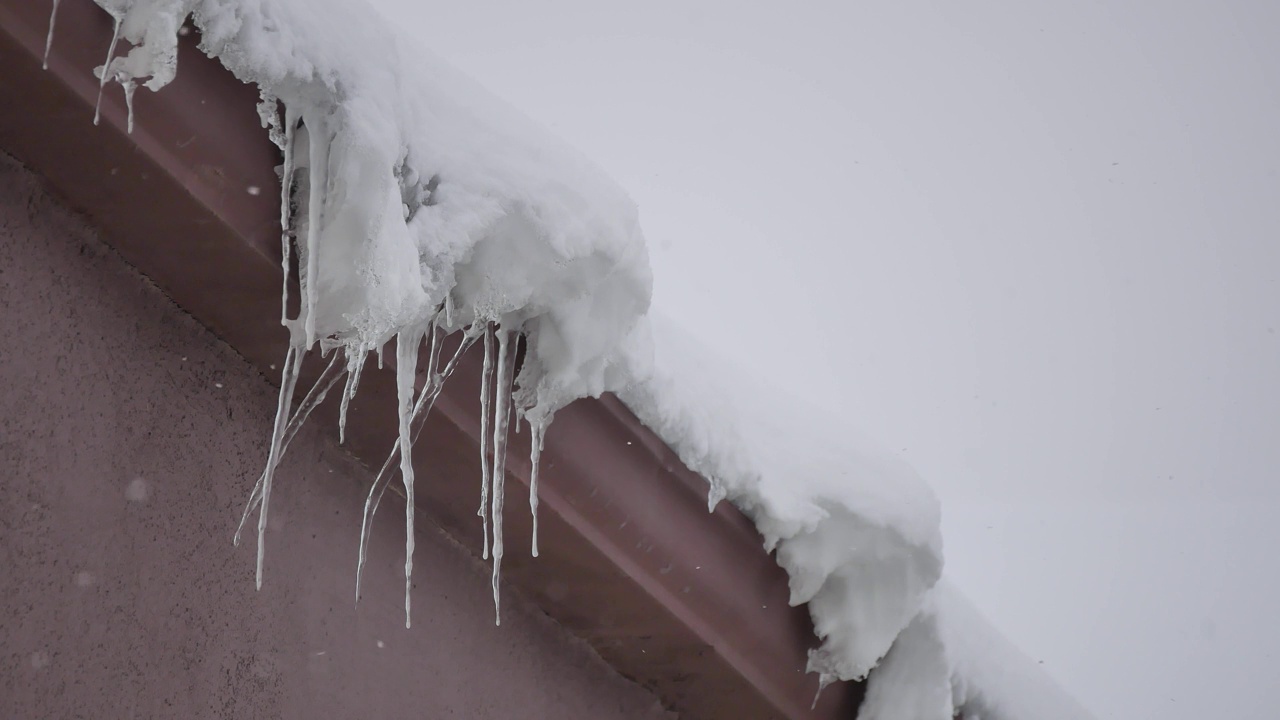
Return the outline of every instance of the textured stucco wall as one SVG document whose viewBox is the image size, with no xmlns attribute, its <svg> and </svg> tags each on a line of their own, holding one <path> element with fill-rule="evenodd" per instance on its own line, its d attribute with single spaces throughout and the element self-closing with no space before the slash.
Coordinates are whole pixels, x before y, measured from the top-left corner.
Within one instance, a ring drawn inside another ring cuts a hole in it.
<svg viewBox="0 0 1280 720">
<path fill-rule="evenodd" d="M 374 533 L 362 604 L 353 608 L 353 573 L 365 472 L 313 429 L 297 436 L 275 486 L 264 589 L 253 590 L 254 540 L 234 549 L 229 539 L 264 458 L 276 393 L 265 379 L 114 255 L 80 219 L 49 196 L 31 174 L 0 153 L 0 718 L 645 718 L 661 716 L 651 695 L 617 675 L 555 624 L 508 592 L 502 627 L 494 628 L 486 568 L 429 526 L 420 524 L 415 559 L 414 626 L 403 628 L 403 505 L 389 499 Z"/>
</svg>

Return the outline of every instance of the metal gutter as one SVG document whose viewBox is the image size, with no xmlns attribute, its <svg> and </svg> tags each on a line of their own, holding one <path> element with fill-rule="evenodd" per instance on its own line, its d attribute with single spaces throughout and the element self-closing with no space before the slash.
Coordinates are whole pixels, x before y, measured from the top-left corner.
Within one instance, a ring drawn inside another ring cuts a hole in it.
<svg viewBox="0 0 1280 720">
<path fill-rule="evenodd" d="M 853 718 L 862 693 L 861 684 L 836 683 L 811 707 L 818 680 L 804 672 L 806 651 L 817 644 L 806 609 L 788 607 L 787 576 L 763 550 L 753 524 L 725 502 L 708 515 L 705 484 L 613 396 L 576 402 L 558 413 L 547 435 L 540 481 L 540 558 L 529 558 L 528 432 L 513 436 L 509 462 L 504 579 L 587 642 L 621 673 L 652 690 L 665 704 L 688 718 L 799 719 Z M 135 129 L 125 134 L 125 108 L 119 87 L 106 88 L 100 127 L 91 123 L 99 85 L 91 70 L 102 63 L 111 34 L 111 19 L 89 0 L 61 0 L 48 71 L 41 70 L 51 2 L 0 0 L 0 148 L 43 175 L 71 206 L 87 215 L 119 252 L 187 310 L 272 378 L 285 353 L 286 333 L 279 323 L 278 157 L 256 115 L 257 92 L 197 50 L 195 33 L 181 39 L 177 79 L 158 94 L 140 90 L 135 97 Z M 446 388 L 415 451 L 420 510 L 473 551 L 482 543 L 477 507 L 480 355 L 472 350 Z M 396 436 L 394 373 L 367 369 L 349 413 L 347 448 L 373 468 L 380 465 Z M 335 428 L 336 407 L 328 402 L 313 421 Z M 307 365 L 301 383 L 313 381 L 321 368 Z M 418 578 L 419 592 L 430 592 L 431 578 Z"/>
</svg>

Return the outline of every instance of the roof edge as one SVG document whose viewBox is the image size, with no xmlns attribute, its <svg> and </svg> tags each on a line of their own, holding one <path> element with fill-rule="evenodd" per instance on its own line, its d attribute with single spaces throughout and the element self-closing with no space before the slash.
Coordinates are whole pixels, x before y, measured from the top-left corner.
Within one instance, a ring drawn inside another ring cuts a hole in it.
<svg viewBox="0 0 1280 720">
<path fill-rule="evenodd" d="M 706 483 L 614 397 L 578 401 L 558 412 L 543 450 L 539 559 L 528 558 L 529 514 L 509 511 L 505 528 L 514 545 L 504 561 L 506 579 L 595 649 L 621 673 L 652 690 L 667 705 L 693 718 L 852 718 L 862 685 L 836 682 L 812 705 L 818 677 L 805 673 L 806 652 L 817 643 L 806 609 L 790 607 L 787 575 L 763 549 L 754 525 L 726 502 L 706 513 Z M 256 114 L 257 93 L 197 49 L 195 33 L 181 39 L 178 77 L 160 93 L 138 92 L 131 135 L 119 88 L 109 88 L 102 102 L 102 124 L 92 125 L 99 84 L 91 70 L 102 63 L 111 35 L 111 19 L 89 0 L 62 0 L 47 73 L 41 71 L 51 3 L 0 0 L 0 53 L 8 70 L 0 80 L 0 101 L 18 111 L 0 115 L 0 147 L 44 176 L 72 207 L 86 214 L 120 253 L 188 311 L 270 377 L 285 354 L 288 333 L 278 323 L 280 290 L 278 156 Z M 480 547 L 481 527 L 473 509 L 478 499 L 480 357 L 472 350 L 447 385 L 414 455 L 422 478 L 419 509 L 474 551 Z M 377 468 L 396 438 L 394 371 L 368 369 L 349 414 L 347 447 L 358 459 Z M 511 508 L 528 499 L 528 433 L 512 437 L 508 474 Z M 319 422 L 335 427 L 336 402 L 318 409 Z M 316 379 L 323 365 L 314 357 L 304 368 L 302 383 Z"/>
</svg>

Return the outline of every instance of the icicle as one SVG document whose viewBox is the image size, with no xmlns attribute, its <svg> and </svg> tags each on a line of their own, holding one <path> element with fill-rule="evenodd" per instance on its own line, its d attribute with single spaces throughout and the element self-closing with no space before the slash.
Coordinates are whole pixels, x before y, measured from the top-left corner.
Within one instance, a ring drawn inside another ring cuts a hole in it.
<svg viewBox="0 0 1280 720">
<path fill-rule="evenodd" d="M 400 446 L 398 439 L 376 477 L 367 497 L 363 514 L 356 575 L 356 583 L 355 598 L 358 603 L 360 598 L 363 569 L 367 559 L 367 550 L 370 534 L 371 522 L 392 475 L 390 471 L 397 459 Z"/>
<path fill-rule="evenodd" d="M 286 132 L 282 124 L 279 111 L 279 99 L 267 91 L 260 88 L 260 97 L 257 108 L 261 126 L 268 131 L 268 136 L 272 143 L 283 150 L 287 141 Z"/>
<path fill-rule="evenodd" d="M 107 80 L 110 67 L 120 35 L 122 18 L 113 15 L 114 23 L 113 35 L 109 45 L 106 61 L 100 71 L 99 78 L 100 82 L 95 107 L 95 113 L 93 123 L 97 127 L 100 121 L 100 108 L 104 90 Z"/>
<path fill-rule="evenodd" d="M 811 710 L 815 709 L 818 701 L 824 689 L 834 681 L 837 679 L 836 676 L 826 673 L 819 673 L 819 685 L 811 704 Z"/>
<path fill-rule="evenodd" d="M 318 243 L 323 230 L 324 195 L 328 187 L 329 144 L 330 140 L 326 120 L 316 112 L 306 118 L 309 154 L 308 167 L 310 175 L 307 231 L 305 239 L 305 255 L 299 260 L 299 281 L 302 298 L 300 316 L 306 347 L 312 347 L 316 338 L 315 317 L 316 293 L 315 282 L 318 272 Z M 378 352 L 381 366 L 381 347 Z"/>
<path fill-rule="evenodd" d="M 360 354 L 354 370 L 355 376 L 352 382 L 350 390 L 353 399 L 358 390 L 360 380 L 366 360 L 370 351 L 369 347 L 365 346 L 360 348 Z"/>
<path fill-rule="evenodd" d="M 356 601 L 360 598 L 363 568 L 367 560 L 367 552 L 372 520 L 392 477 L 391 469 L 398 456 L 400 444 L 397 439 L 370 489 L 366 501 L 363 514 L 356 575 Z M 462 341 L 447 365 L 439 374 L 439 380 L 437 384 L 420 394 L 413 412 L 412 425 L 412 441 L 416 442 L 419 434 L 444 385 L 456 368 L 461 357 L 478 336 L 478 323 L 464 334 Z"/>
<path fill-rule="evenodd" d="M 284 432 L 292 403 L 292 397 L 304 355 L 299 349 L 291 345 L 288 351 L 282 372 L 282 379 L 273 431 L 272 441 L 266 469 L 263 478 L 258 528 L 258 541 L 256 571 L 256 586 L 259 590 L 262 584 L 265 541 L 269 503 L 275 469 L 279 463 Z"/>
<path fill-rule="evenodd" d="M 713 512 L 718 504 L 726 497 L 727 493 L 726 489 L 722 481 L 718 477 L 712 476 L 708 476 L 708 484 L 707 505 L 709 513 Z"/>
<path fill-rule="evenodd" d="M 133 80 L 125 80 L 121 82 L 124 93 L 127 112 L 127 134 L 131 134 L 133 130 L 134 120 L 133 101 L 136 84 Z"/>
<path fill-rule="evenodd" d="M 503 556 L 503 516 L 505 465 L 512 378 L 512 358 L 508 348 L 511 331 L 504 328 L 497 331 L 498 347 L 498 361 L 496 370 L 493 448 L 491 515 L 493 540 L 492 546 L 493 564 L 492 584 L 495 609 L 495 624 L 500 626 L 500 613 L 499 594 L 501 561 Z"/>
<path fill-rule="evenodd" d="M 340 444 L 345 444 L 345 427 L 350 401 L 354 395 L 353 388 L 356 383 L 356 378 L 358 377 L 359 367 L 362 363 L 357 357 L 353 357 L 348 360 L 349 368 L 341 399 L 339 415 L 339 432 Z"/>
<path fill-rule="evenodd" d="M 537 558 L 539 554 L 538 543 L 538 484 L 540 457 L 542 451 L 545 433 L 549 421 L 545 419 L 530 423 L 531 460 L 530 485 L 530 506 L 532 518 L 532 556 Z"/>
<path fill-rule="evenodd" d="M 489 556 L 489 515 L 488 511 L 490 482 L 489 451 L 489 425 L 491 414 L 492 380 L 494 337 L 492 325 L 486 323 L 484 338 L 484 355 L 481 388 L 481 412 L 480 445 L 482 477 L 480 506 L 477 513 L 482 518 L 484 535 L 482 557 L 486 561 Z"/>
<path fill-rule="evenodd" d="M 430 336 L 427 367 L 427 390 L 440 383 L 439 374 L 439 361 L 443 347 L 443 330 L 436 325 L 439 311 L 433 316 L 430 326 Z"/>
<path fill-rule="evenodd" d="M 423 335 L 420 329 L 412 328 L 397 335 L 396 361 L 397 391 L 399 419 L 399 442 L 401 475 L 406 497 L 405 596 L 405 628 L 411 627 L 411 595 L 414 542 L 414 515 L 415 503 L 412 453 L 411 420 L 413 415 L 416 368 L 419 348 Z"/>
<path fill-rule="evenodd" d="M 296 135 L 297 121 L 296 113 L 286 107 L 285 129 L 281 149 L 283 153 L 283 161 L 281 177 L 281 208 L 280 212 L 283 283 L 281 313 L 281 323 L 287 327 L 290 323 L 288 316 L 288 306 L 289 298 L 288 283 L 292 261 L 290 235 L 293 224 L 291 209 L 292 205 L 292 190 L 295 160 L 294 155 L 294 144 Z"/>
<path fill-rule="evenodd" d="M 52 0 L 52 8 L 48 25 L 48 30 L 42 66 L 42 70 L 47 70 L 49 57 L 54 34 L 56 19 L 59 6 L 61 0 Z"/>
<path fill-rule="evenodd" d="M 295 411 L 284 432 L 280 452 L 282 457 L 294 437 L 305 422 L 313 409 L 322 403 L 328 393 L 344 373 L 335 356 Z M 265 478 L 265 471 L 260 476 L 251 494 L 233 539 L 233 545 L 239 545 L 243 529 L 250 515 L 260 501 Z"/>
<path fill-rule="evenodd" d="M 355 394 L 368 350 L 365 346 L 360 346 L 354 354 L 348 352 L 347 376 L 341 400 L 339 419 L 339 430 L 340 444 L 345 443 L 345 428 L 349 404 Z"/>
</svg>

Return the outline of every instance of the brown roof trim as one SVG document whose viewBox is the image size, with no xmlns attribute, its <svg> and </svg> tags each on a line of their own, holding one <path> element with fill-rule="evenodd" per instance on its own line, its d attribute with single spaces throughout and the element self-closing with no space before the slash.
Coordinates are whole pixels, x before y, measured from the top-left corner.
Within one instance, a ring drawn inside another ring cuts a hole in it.
<svg viewBox="0 0 1280 720">
<path fill-rule="evenodd" d="M 763 550 L 753 524 L 725 502 L 708 515 L 705 484 L 612 395 L 596 401 L 579 401 L 559 412 L 546 437 L 541 481 L 540 559 L 528 557 L 528 432 L 513 436 L 508 472 L 506 579 L 593 647 L 620 672 L 651 689 L 669 706 L 695 718 L 852 718 L 861 695 L 861 685 L 836 683 L 810 709 L 817 678 L 804 672 L 806 650 L 816 644 L 806 609 L 788 607 L 787 576 Z M 91 69 L 102 63 L 111 33 L 110 18 L 88 0 L 62 0 L 48 72 L 41 71 L 50 2 L 0 0 L 0 147 L 42 174 L 71 205 L 87 215 L 126 259 L 155 280 L 173 299 L 270 376 L 284 357 L 286 333 L 279 324 L 278 155 L 257 121 L 257 93 L 197 50 L 194 37 L 182 38 L 177 79 L 158 94 L 139 90 L 135 99 L 135 131 L 127 136 L 120 88 L 109 86 L 103 102 L 101 127 L 91 125 L 98 86 Z M 478 505 L 479 355 L 473 349 L 445 389 L 415 451 L 422 511 L 474 551 L 481 545 Z M 393 373 L 367 371 L 351 409 L 347 445 L 352 453 L 374 467 L 381 464 L 396 435 Z M 329 402 L 315 420 L 334 428 L 337 409 Z M 303 384 L 315 379 L 321 368 L 313 361 L 304 371 Z M 431 578 L 418 578 L 423 593 Z"/>
</svg>

